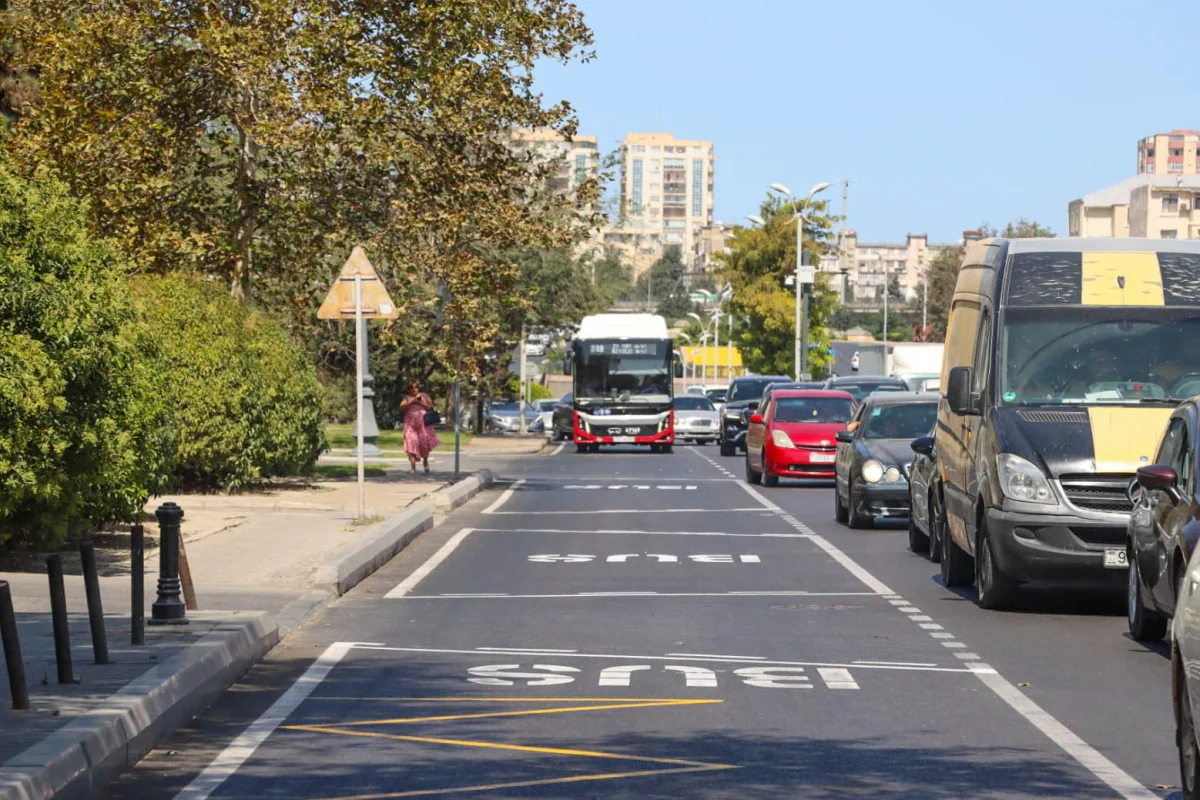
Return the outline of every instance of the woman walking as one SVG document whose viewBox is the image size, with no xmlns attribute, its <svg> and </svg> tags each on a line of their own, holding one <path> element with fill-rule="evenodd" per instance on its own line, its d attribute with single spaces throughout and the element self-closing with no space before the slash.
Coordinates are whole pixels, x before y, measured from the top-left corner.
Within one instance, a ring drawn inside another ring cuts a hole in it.
<svg viewBox="0 0 1200 800">
<path fill-rule="evenodd" d="M 410 384 L 408 394 L 401 402 L 400 409 L 403 415 L 403 426 L 405 449 L 412 471 L 416 471 L 417 461 L 423 461 L 425 474 L 430 472 L 428 459 L 431 451 L 442 443 L 433 428 L 425 424 L 425 414 L 433 409 L 433 402 L 429 396 L 421 391 L 419 382 L 414 381 Z"/>
</svg>

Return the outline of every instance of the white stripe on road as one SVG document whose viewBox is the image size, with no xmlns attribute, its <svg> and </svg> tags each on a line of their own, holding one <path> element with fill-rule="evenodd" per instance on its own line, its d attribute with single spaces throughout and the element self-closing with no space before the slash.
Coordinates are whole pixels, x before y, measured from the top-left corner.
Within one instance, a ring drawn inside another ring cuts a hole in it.
<svg viewBox="0 0 1200 800">
<path fill-rule="evenodd" d="M 481 513 L 485 514 L 494 514 L 513 494 L 517 490 L 525 483 L 524 478 L 515 482 L 512 486 L 507 489 L 491 504 Z"/>
<path fill-rule="evenodd" d="M 394 595 L 390 593 L 384 597 L 391 599 L 420 600 L 456 599 L 543 599 L 637 597 L 671 598 L 684 597 L 876 597 L 872 592 L 819 592 L 797 591 L 739 591 L 700 593 L 669 593 L 625 591 L 627 592 L 602 592 L 559 594 L 515 594 L 493 593 L 446 593 L 434 595 Z"/>
<path fill-rule="evenodd" d="M 404 579 L 384 596 L 387 600 L 403 597 L 450 555 L 474 529 L 465 528 L 453 535 L 436 553 Z"/>
<path fill-rule="evenodd" d="M 842 668 L 833 668 L 823 667 L 816 670 L 829 689 L 846 690 L 860 690 L 859 686 L 848 669 Z"/>
<path fill-rule="evenodd" d="M 556 456 L 562 453 L 562 452 L 565 447 L 565 443 L 560 443 L 556 449 L 549 455 Z"/>
<path fill-rule="evenodd" d="M 569 515 L 573 516 L 586 515 L 607 515 L 616 514 L 637 515 L 649 513 L 685 514 L 690 513 L 708 513 L 758 512 L 765 510 L 759 506 L 751 508 L 727 508 L 715 509 L 695 508 L 673 509 L 613 509 L 591 510 L 531 511 L 488 511 L 482 512 L 497 515 L 519 515 L 526 516 Z"/>
<path fill-rule="evenodd" d="M 779 538 L 802 539 L 812 538 L 812 534 L 790 533 L 733 533 L 706 531 L 657 531 L 618 529 L 556 529 L 534 528 L 475 528 L 476 532 L 568 534 L 572 535 L 589 534 L 619 535 L 670 536 L 698 536 L 752 538 Z"/>
<path fill-rule="evenodd" d="M 707 654 L 685 653 L 668 653 L 667 656 L 678 657 L 691 657 L 721 659 L 740 660 L 755 661 L 765 661 L 767 657 Z"/>
<path fill-rule="evenodd" d="M 475 649 L 480 651 L 499 652 L 505 652 L 516 651 L 525 653 L 571 654 L 577 652 L 576 650 L 564 649 L 547 649 L 529 648 L 499 647 L 479 647 Z"/>
<path fill-rule="evenodd" d="M 176 800 L 205 800 L 242 766 L 258 748 L 318 686 L 345 655 L 354 647 L 354 643 L 338 642 L 329 646 L 307 669 L 271 706 L 228 745 L 203 771 L 175 796 Z"/>
</svg>

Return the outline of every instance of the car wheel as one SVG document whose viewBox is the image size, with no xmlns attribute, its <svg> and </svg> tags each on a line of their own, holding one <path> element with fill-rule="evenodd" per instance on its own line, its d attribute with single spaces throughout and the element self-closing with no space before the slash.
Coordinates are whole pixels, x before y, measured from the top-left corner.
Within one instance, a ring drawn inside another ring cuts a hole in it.
<svg viewBox="0 0 1200 800">
<path fill-rule="evenodd" d="M 930 537 L 921 531 L 917 525 L 914 516 L 910 513 L 908 524 L 908 545 L 911 552 L 916 553 L 925 553 L 929 551 L 930 547 Z"/>
<path fill-rule="evenodd" d="M 750 484 L 759 485 L 762 481 L 762 474 L 754 471 L 751 466 L 748 453 L 745 459 L 745 475 L 746 481 Z"/>
<path fill-rule="evenodd" d="M 778 487 L 780 479 L 778 474 L 773 474 L 768 470 L 764 470 L 762 477 L 764 485 L 768 487 Z"/>
<path fill-rule="evenodd" d="M 941 573 L 943 585 L 952 588 L 969 586 L 974 581 L 974 559 L 955 542 L 950 535 L 947 518 L 943 515 L 944 520 L 942 529 L 941 552 Z"/>
<path fill-rule="evenodd" d="M 1144 596 L 1138 561 L 1132 553 L 1129 558 L 1128 575 L 1127 617 L 1130 635 L 1137 641 L 1159 641 L 1165 636 L 1168 620 L 1166 616 L 1146 607 L 1143 600 Z"/>
<path fill-rule="evenodd" d="M 942 520 L 936 492 L 932 489 L 929 494 L 928 507 L 929 553 L 930 562 L 939 563 L 942 557 L 943 538 L 942 533 Z"/>
<path fill-rule="evenodd" d="M 1179 688 L 1176 699 L 1177 742 L 1181 779 L 1181 789 L 1185 800 L 1200 800 L 1200 748 L 1197 743 L 1195 722 L 1191 706 L 1188 679 L 1180 663 L 1176 668 L 1178 672 L 1176 679 Z M 1173 661 L 1180 662 L 1177 654 Z"/>
<path fill-rule="evenodd" d="M 1018 593 L 1019 585 L 1012 577 L 1004 573 L 996 562 L 994 549 L 984 521 L 978 532 L 978 542 L 976 550 L 976 583 L 978 592 L 977 601 L 980 607 L 989 610 L 1004 610 L 1011 607 Z"/>
<path fill-rule="evenodd" d="M 873 527 L 874 521 L 873 516 L 859 514 L 858 503 L 853 486 L 852 484 L 849 489 L 848 514 L 849 527 L 853 529 L 862 529 Z"/>
<path fill-rule="evenodd" d="M 736 455 L 736 446 L 722 439 L 720 442 L 720 456 L 729 457 Z"/>
<path fill-rule="evenodd" d="M 693 440 L 695 445 L 702 446 L 706 444 L 707 444 L 707 440 L 701 439 L 695 439 L 697 440 Z"/>
<path fill-rule="evenodd" d="M 835 479 L 834 491 L 835 505 L 835 518 L 837 522 L 844 524 L 848 522 L 848 508 L 842 503 Z"/>
</svg>

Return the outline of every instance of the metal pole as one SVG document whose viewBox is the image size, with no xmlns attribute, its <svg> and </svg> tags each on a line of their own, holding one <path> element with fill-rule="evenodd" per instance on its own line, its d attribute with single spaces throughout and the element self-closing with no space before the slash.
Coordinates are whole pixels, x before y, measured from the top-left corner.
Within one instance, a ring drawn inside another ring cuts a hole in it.
<svg viewBox="0 0 1200 800">
<path fill-rule="evenodd" d="M 49 581 L 53 634 L 58 680 L 58 684 L 70 684 L 74 682 L 69 636 L 68 622 L 61 555 L 56 554 L 47 557 L 47 568 Z"/>
<path fill-rule="evenodd" d="M 797 248 L 795 274 L 795 321 L 794 364 L 793 374 L 798 381 L 802 369 L 801 342 L 802 310 L 802 299 L 801 268 L 803 256 L 803 219 L 797 209 L 795 216 L 797 231 Z"/>
<path fill-rule="evenodd" d="M 731 305 L 731 310 L 728 316 L 727 358 L 728 376 L 732 382 L 734 375 L 732 336 L 733 322 L 733 310 Z"/>
<path fill-rule="evenodd" d="M 518 432 L 523 436 L 526 432 L 526 395 L 528 390 L 526 372 L 526 354 L 527 328 L 523 321 L 519 346 L 519 360 L 520 364 L 519 375 L 519 392 L 520 396 L 518 404 Z"/>
<path fill-rule="evenodd" d="M 923 293 L 922 316 L 922 324 L 923 334 L 927 323 L 927 309 L 928 287 L 928 268 L 927 266 L 923 273 Z"/>
<path fill-rule="evenodd" d="M 157 596 L 152 606 L 150 625 L 179 624 L 187 624 L 185 604 L 181 598 L 181 582 L 178 571 L 180 524 L 184 510 L 172 501 L 161 505 L 155 512 L 159 525 L 160 572 L 157 587 Z"/>
<path fill-rule="evenodd" d="M 802 292 L 803 311 L 802 316 L 801 349 L 802 369 L 796 378 L 799 380 L 808 380 L 807 375 L 808 371 L 807 363 L 808 359 L 807 345 L 808 335 L 808 325 L 809 295 L 806 284 Z"/>
<path fill-rule="evenodd" d="M 81 563 L 85 587 L 85 591 L 94 656 L 94 663 L 100 665 L 111 663 L 109 659 L 101 594 L 96 563 L 94 543 L 89 541 L 80 543 Z"/>
<path fill-rule="evenodd" d="M 144 528 L 141 524 L 131 526 L 131 643 L 135 645 L 144 645 L 144 612 L 145 608 L 144 587 Z"/>
<path fill-rule="evenodd" d="M 364 452 L 364 406 L 363 373 L 365 344 L 362 329 L 363 317 L 362 294 L 362 275 L 354 275 L 354 284 L 356 355 L 356 389 L 357 431 L 357 454 L 356 458 L 358 493 L 358 519 L 365 519 L 365 475 Z"/>
<path fill-rule="evenodd" d="M 28 692 L 11 595 L 10 587 L 7 581 L 0 581 L 0 643 L 4 651 L 13 710 L 28 710 L 30 705 Z"/>
<path fill-rule="evenodd" d="M 714 381 L 719 382 L 719 336 L 720 326 L 719 321 L 721 314 L 719 300 L 718 307 L 713 317 L 714 335 Z"/>
<path fill-rule="evenodd" d="M 887 262 L 881 256 L 880 260 L 883 271 L 883 285 L 884 289 L 883 298 L 883 340 L 886 344 L 888 340 L 888 313 L 889 307 L 888 302 L 888 298 L 890 291 L 887 268 Z"/>
<path fill-rule="evenodd" d="M 456 367 L 454 387 L 454 404 L 455 438 L 454 473 L 456 481 L 459 477 L 460 469 L 461 412 L 461 353 L 456 359 Z"/>
</svg>

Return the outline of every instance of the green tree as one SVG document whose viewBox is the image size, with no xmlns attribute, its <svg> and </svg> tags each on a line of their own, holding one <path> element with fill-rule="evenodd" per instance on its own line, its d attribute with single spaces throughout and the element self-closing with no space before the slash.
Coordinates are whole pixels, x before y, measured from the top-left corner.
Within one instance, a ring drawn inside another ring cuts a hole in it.
<svg viewBox="0 0 1200 800">
<path fill-rule="evenodd" d="M 760 215 L 767 223 L 761 227 L 736 229 L 728 252 L 720 256 L 719 284 L 730 283 L 733 288 L 732 310 L 735 315 L 749 317 L 749 323 L 734 335 L 748 370 L 761 373 L 792 374 L 793 366 L 795 293 L 793 289 L 785 285 L 785 278 L 794 275 L 797 255 L 793 213 L 798 210 L 805 212 L 804 251 L 815 261 L 833 248 L 832 219 L 823 200 L 799 208 L 770 196 L 760 206 Z M 816 282 L 811 288 L 809 315 L 809 370 L 814 375 L 823 373 L 828 360 L 829 338 L 826 330 L 827 322 L 837 305 L 837 297 L 825 274 L 818 273 Z"/>
<path fill-rule="evenodd" d="M 593 256 L 588 264 L 593 284 L 604 299 L 607 307 L 618 301 L 628 300 L 635 298 L 635 286 L 630 266 L 622 260 L 619 251 L 609 249 L 598 257 Z"/>
</svg>

